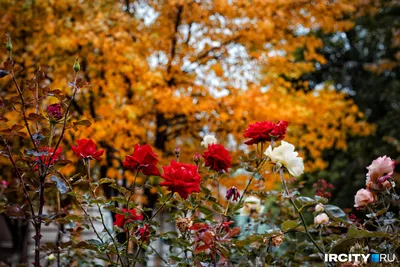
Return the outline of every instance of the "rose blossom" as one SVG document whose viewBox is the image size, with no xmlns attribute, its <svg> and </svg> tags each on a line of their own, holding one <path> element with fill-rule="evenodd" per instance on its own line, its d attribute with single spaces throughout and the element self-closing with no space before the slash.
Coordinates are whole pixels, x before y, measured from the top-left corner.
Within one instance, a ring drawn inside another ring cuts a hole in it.
<svg viewBox="0 0 400 267">
<path fill-rule="evenodd" d="M 104 151 L 105 150 L 97 150 L 97 145 L 90 139 L 81 139 L 76 141 L 78 145 L 76 146 L 71 146 L 72 149 L 75 154 L 79 157 L 83 159 L 92 159 L 101 160 L 101 156 L 103 155 Z"/>
<path fill-rule="evenodd" d="M 245 132 L 243 136 L 247 138 L 252 138 L 244 143 L 248 145 L 256 144 L 260 142 L 271 141 L 272 137 L 276 141 L 284 139 L 288 125 L 288 121 L 278 121 L 276 124 L 272 122 L 268 121 L 258 122 L 249 125 Z"/>
<path fill-rule="evenodd" d="M 48 106 L 47 110 L 49 117 L 53 117 L 54 119 L 59 120 L 63 117 L 62 112 L 62 107 L 60 103 L 56 103 Z"/>
<path fill-rule="evenodd" d="M 383 156 L 376 159 L 372 161 L 371 165 L 367 167 L 368 171 L 366 184 L 367 188 L 374 190 L 383 190 L 387 188 L 391 188 L 391 183 L 387 180 L 392 177 L 394 171 L 395 165 L 395 161 L 389 157 Z"/>
<path fill-rule="evenodd" d="M 204 157 L 205 161 L 205 166 L 206 166 L 213 170 L 218 172 L 223 171 L 228 172 L 228 169 L 231 165 L 231 161 L 232 161 L 231 157 L 229 153 L 224 147 L 224 146 L 217 144 L 213 144 L 208 146 L 208 149 L 204 152 L 202 156 Z"/>
<path fill-rule="evenodd" d="M 294 151 L 295 147 L 291 144 L 287 142 L 282 141 L 280 146 L 273 149 L 270 145 L 264 154 L 270 158 L 272 162 L 276 164 L 279 169 L 283 165 L 289 172 L 292 176 L 297 177 L 304 173 L 304 166 L 302 158 L 298 157 L 298 153 Z"/>
<path fill-rule="evenodd" d="M 208 146 L 213 144 L 217 144 L 217 138 L 216 140 L 215 136 L 211 135 L 205 135 L 202 142 L 201 141 L 201 145 L 207 148 L 208 148 Z"/>
<path fill-rule="evenodd" d="M 367 189 L 361 189 L 359 190 L 358 190 L 355 196 L 355 203 L 354 207 L 361 207 L 366 205 L 370 203 L 374 203 L 376 200 L 376 196 L 374 193 Z"/>
<path fill-rule="evenodd" d="M 129 213 L 129 216 L 126 216 L 122 214 L 116 214 L 115 219 L 114 225 L 119 227 L 120 228 L 124 228 L 125 224 L 137 220 L 141 220 L 143 219 L 143 215 L 137 215 L 135 209 L 132 209 L 128 210 L 125 208 L 121 210 L 123 211 L 121 212 L 128 213 Z"/>
<path fill-rule="evenodd" d="M 169 191 L 176 192 L 184 199 L 188 199 L 187 198 L 190 194 L 194 192 L 200 192 L 200 185 L 201 177 L 198 172 L 198 169 L 196 165 L 180 163 L 172 160 L 170 166 L 163 166 L 164 174 L 160 176 L 165 180 L 159 184 L 162 186 L 167 186 Z"/>
<path fill-rule="evenodd" d="M 318 215 L 314 218 L 314 224 L 318 225 L 327 223 L 328 221 L 329 223 L 329 218 L 327 214 L 326 213 L 322 213 Z"/>
<path fill-rule="evenodd" d="M 123 162 L 123 166 L 131 170 L 131 171 L 135 171 L 137 168 L 146 175 L 152 175 L 159 176 L 160 172 L 156 166 L 158 162 L 157 156 L 153 151 L 150 145 L 146 144 L 147 145 L 142 145 L 136 144 L 134 147 L 134 151 L 132 155 L 128 155 Z"/>
</svg>

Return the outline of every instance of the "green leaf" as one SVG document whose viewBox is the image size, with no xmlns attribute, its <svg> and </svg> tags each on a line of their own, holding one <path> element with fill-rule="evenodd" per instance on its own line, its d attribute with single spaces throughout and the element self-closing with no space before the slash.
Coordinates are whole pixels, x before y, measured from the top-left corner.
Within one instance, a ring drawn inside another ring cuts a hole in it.
<svg viewBox="0 0 400 267">
<path fill-rule="evenodd" d="M 347 236 L 347 237 L 352 238 L 357 238 L 364 237 L 368 238 L 373 237 L 387 237 L 388 235 L 388 233 L 384 232 L 372 232 L 362 229 L 356 229 L 358 228 L 354 225 L 353 225 L 348 229 Z"/>
<path fill-rule="evenodd" d="M 331 218 L 334 220 L 351 224 L 352 223 L 348 218 L 346 214 L 343 210 L 336 206 L 332 205 L 325 205 L 324 208 L 325 211 L 329 216 Z"/>
<path fill-rule="evenodd" d="M 64 182 L 56 176 L 54 175 L 52 176 L 51 177 L 51 181 L 52 181 L 56 182 L 56 186 L 60 193 L 62 195 L 66 193 L 68 191 L 66 186 Z"/>
<path fill-rule="evenodd" d="M 287 232 L 287 231 L 295 228 L 299 225 L 299 221 L 297 220 L 286 220 L 288 221 L 284 221 L 281 226 L 282 231 Z"/>
<path fill-rule="evenodd" d="M 101 184 L 109 183 L 113 183 L 116 181 L 114 179 L 108 178 L 103 178 L 99 180 L 98 183 Z"/>
</svg>

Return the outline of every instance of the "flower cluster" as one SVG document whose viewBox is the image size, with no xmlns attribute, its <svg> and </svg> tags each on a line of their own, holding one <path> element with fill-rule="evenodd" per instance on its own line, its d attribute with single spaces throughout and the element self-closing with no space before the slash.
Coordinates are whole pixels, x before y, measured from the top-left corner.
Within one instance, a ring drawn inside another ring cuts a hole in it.
<svg viewBox="0 0 400 267">
<path fill-rule="evenodd" d="M 390 189 L 395 183 L 390 181 L 394 173 L 395 161 L 389 157 L 383 156 L 373 160 L 371 164 L 367 168 L 368 170 L 366 182 L 366 189 L 361 189 L 356 193 L 355 198 L 355 204 L 354 206 L 358 208 L 363 207 L 369 204 L 375 203 L 377 200 L 377 193 L 383 190 Z"/>
<path fill-rule="evenodd" d="M 259 122 L 252 124 L 245 130 L 244 137 L 252 138 L 244 143 L 250 145 L 273 140 L 278 141 L 284 139 L 288 125 L 288 121 L 280 121 L 275 123 L 268 121 Z"/>
</svg>

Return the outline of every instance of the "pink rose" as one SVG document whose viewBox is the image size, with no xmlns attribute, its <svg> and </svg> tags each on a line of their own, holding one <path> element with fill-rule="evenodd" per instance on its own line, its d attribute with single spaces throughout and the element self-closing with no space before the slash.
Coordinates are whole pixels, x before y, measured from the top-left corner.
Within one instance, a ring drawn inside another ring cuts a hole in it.
<svg viewBox="0 0 400 267">
<path fill-rule="evenodd" d="M 376 196 L 374 193 L 367 189 L 359 189 L 355 196 L 355 203 L 354 207 L 361 207 L 366 205 L 370 203 L 374 203 L 376 200 Z"/>
<path fill-rule="evenodd" d="M 374 183 L 382 183 L 384 182 L 393 175 L 394 170 L 395 166 L 395 161 L 390 158 L 391 157 L 384 156 L 383 157 L 379 157 L 376 159 L 372 161 L 371 165 L 367 167 L 368 171 L 369 171 L 367 175 L 369 180 Z"/>
</svg>

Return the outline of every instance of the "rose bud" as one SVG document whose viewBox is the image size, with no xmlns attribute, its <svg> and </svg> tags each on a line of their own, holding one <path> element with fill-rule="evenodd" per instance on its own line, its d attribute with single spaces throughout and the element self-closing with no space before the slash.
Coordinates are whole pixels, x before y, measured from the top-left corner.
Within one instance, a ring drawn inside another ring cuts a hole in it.
<svg viewBox="0 0 400 267">
<path fill-rule="evenodd" d="M 315 211 L 319 213 L 324 211 L 324 206 L 321 204 L 317 204 L 315 207 Z"/>
<path fill-rule="evenodd" d="M 234 186 L 233 186 L 227 190 L 226 195 L 226 199 L 228 200 L 237 201 L 240 196 L 240 193 L 238 189 Z"/>
<path fill-rule="evenodd" d="M 314 224 L 318 225 L 327 223 L 329 222 L 329 218 L 327 214 L 326 213 L 322 213 L 318 215 L 314 218 Z"/>
<path fill-rule="evenodd" d="M 57 120 L 60 120 L 63 116 L 62 111 L 62 107 L 60 103 L 55 103 L 57 104 L 53 104 L 49 106 L 48 106 L 47 110 L 49 117 L 51 117 Z"/>
</svg>

